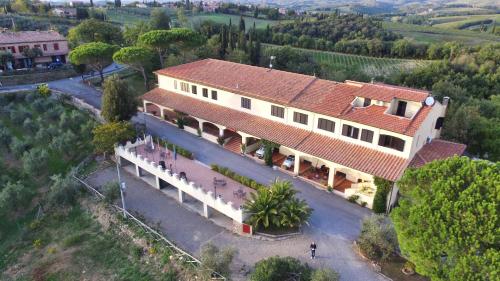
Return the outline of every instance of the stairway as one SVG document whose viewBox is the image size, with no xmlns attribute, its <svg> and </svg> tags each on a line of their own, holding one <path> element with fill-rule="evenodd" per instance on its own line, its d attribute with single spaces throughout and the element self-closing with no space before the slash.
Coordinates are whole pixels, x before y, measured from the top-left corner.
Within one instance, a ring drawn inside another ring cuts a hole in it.
<svg viewBox="0 0 500 281">
<path fill-rule="evenodd" d="M 224 148 L 235 153 L 241 154 L 241 142 L 242 141 L 240 137 L 232 136 L 230 139 L 224 146 Z"/>
</svg>

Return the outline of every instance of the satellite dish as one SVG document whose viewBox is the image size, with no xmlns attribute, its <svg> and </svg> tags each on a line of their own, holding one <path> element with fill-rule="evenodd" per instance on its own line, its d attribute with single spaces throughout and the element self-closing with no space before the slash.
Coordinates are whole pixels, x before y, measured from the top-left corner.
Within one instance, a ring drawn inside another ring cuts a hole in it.
<svg viewBox="0 0 500 281">
<path fill-rule="evenodd" d="M 431 96 L 430 96 L 425 99 L 425 103 L 427 106 L 431 106 L 435 103 L 435 99 Z"/>
</svg>

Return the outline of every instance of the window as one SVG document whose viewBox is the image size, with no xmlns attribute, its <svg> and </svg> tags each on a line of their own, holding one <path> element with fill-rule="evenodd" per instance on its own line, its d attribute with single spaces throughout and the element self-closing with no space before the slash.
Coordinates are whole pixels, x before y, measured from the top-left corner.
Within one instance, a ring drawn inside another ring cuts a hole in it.
<svg viewBox="0 0 500 281">
<path fill-rule="evenodd" d="M 333 122 L 333 121 L 321 118 L 319 118 L 318 121 L 318 128 L 324 130 L 328 131 L 333 133 L 335 128 L 335 122 Z"/>
<path fill-rule="evenodd" d="M 294 112 L 294 114 L 293 118 L 294 122 L 295 122 L 307 125 L 308 121 L 308 115 L 306 114 L 301 113 L 297 112 Z"/>
<path fill-rule="evenodd" d="M 177 80 L 172 81 L 174 82 L 174 89 L 178 90 L 177 89 Z"/>
<path fill-rule="evenodd" d="M 359 128 L 356 128 L 352 126 L 348 125 L 343 125 L 342 131 L 342 135 L 352 138 L 357 139 L 359 134 Z"/>
<path fill-rule="evenodd" d="M 38 44 L 35 44 L 34 47 L 35 48 L 39 48 L 42 47 Z"/>
<path fill-rule="evenodd" d="M 47 51 L 47 45 L 45 44 L 43 44 L 43 50 L 46 51 Z"/>
<path fill-rule="evenodd" d="M 406 112 L 406 110 L 407 102 L 404 101 L 400 101 L 399 100 L 398 105 L 396 113 L 397 116 L 401 116 L 404 117 Z"/>
<path fill-rule="evenodd" d="M 365 98 L 364 100 L 363 107 L 367 107 L 367 106 L 371 105 L 371 99 L 369 98 Z"/>
<path fill-rule="evenodd" d="M 7 47 L 11 52 L 12 53 L 16 53 L 16 51 L 15 46 L 10 46 L 8 47 Z"/>
<path fill-rule="evenodd" d="M 7 48 L 3 47 L 0 47 L 0 50 L 5 50 Z"/>
<path fill-rule="evenodd" d="M 189 84 L 185 82 L 180 82 L 181 90 L 181 91 L 188 92 L 188 94 L 190 90 L 189 89 Z"/>
<path fill-rule="evenodd" d="M 217 100 L 218 99 L 217 95 L 217 91 L 213 90 L 211 92 L 211 97 L 213 100 Z"/>
<path fill-rule="evenodd" d="M 381 146 L 391 148 L 400 151 L 404 151 L 404 149 L 405 141 L 399 138 L 393 136 L 381 134 L 379 138 L 379 143 L 377 143 Z"/>
<path fill-rule="evenodd" d="M 271 107 L 271 115 L 276 117 L 283 118 L 284 118 L 284 108 L 282 107 L 277 106 L 273 105 Z"/>
<path fill-rule="evenodd" d="M 197 92 L 197 86 L 195 85 L 193 85 L 191 86 L 192 94 L 195 94 L 196 96 Z"/>
<path fill-rule="evenodd" d="M 360 139 L 363 141 L 367 142 L 372 143 L 373 139 L 373 135 L 374 135 L 373 131 L 365 129 L 362 129 L 361 135 Z"/>
<path fill-rule="evenodd" d="M 207 88 L 203 88 L 202 91 L 203 97 L 208 97 L 208 89 Z"/>
<path fill-rule="evenodd" d="M 439 117 L 436 122 L 435 129 L 438 130 L 442 128 L 444 120 L 444 117 Z"/>
<path fill-rule="evenodd" d="M 241 106 L 242 108 L 251 109 L 251 100 L 247 98 L 241 97 Z"/>
<path fill-rule="evenodd" d="M 59 50 L 59 44 L 58 43 L 54 43 L 53 46 L 54 50 Z"/>
</svg>

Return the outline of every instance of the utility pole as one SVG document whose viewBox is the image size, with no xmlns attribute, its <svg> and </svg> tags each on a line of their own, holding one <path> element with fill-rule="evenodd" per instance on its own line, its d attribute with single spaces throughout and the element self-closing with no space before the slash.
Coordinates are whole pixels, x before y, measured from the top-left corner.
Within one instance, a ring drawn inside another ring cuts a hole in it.
<svg viewBox="0 0 500 281">
<path fill-rule="evenodd" d="M 122 182 L 121 177 L 119 163 L 118 159 L 119 156 L 115 154 L 115 159 L 116 163 L 117 171 L 119 186 L 121 197 L 123 213 L 124 218 L 127 218 L 126 211 L 125 201 L 124 197 L 124 193 L 123 193 L 126 188 L 125 182 Z"/>
</svg>

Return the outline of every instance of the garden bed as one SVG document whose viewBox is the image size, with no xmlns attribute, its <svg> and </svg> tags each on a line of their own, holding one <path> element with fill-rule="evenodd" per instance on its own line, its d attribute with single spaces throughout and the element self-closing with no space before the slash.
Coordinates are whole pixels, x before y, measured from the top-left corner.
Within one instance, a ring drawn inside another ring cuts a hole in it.
<svg viewBox="0 0 500 281">
<path fill-rule="evenodd" d="M 262 188 L 266 188 L 266 186 L 257 182 L 256 181 L 252 179 L 238 174 L 226 167 L 223 167 L 212 163 L 211 168 L 212 170 L 232 179 L 246 186 L 255 190 L 258 190 Z"/>
<path fill-rule="evenodd" d="M 64 68 L 55 70 L 45 71 L 33 71 L 28 73 L 20 74 L 7 74 L 7 73 L 0 75 L 0 80 L 3 86 L 11 86 L 27 84 L 39 83 L 51 81 L 58 80 L 79 75 L 71 68 Z"/>
</svg>

